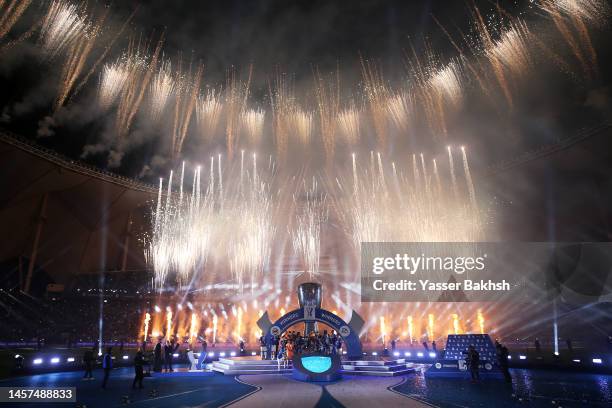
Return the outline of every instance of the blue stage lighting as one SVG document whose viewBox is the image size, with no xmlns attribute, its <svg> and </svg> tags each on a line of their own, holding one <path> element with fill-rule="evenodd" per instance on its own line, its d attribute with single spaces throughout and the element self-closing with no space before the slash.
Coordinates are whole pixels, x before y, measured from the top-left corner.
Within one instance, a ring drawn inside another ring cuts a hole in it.
<svg viewBox="0 0 612 408">
<path fill-rule="evenodd" d="M 33 362 L 34 365 L 38 365 L 42 364 L 43 360 L 44 359 L 38 358 L 36 359 L 34 359 Z"/>
<path fill-rule="evenodd" d="M 600 358 L 593 358 L 592 361 L 595 364 L 602 364 L 602 359 Z"/>
<path fill-rule="evenodd" d="M 519 359 L 521 360 L 525 360 L 528 358 L 524 355 L 519 355 Z"/>
<path fill-rule="evenodd" d="M 422 352 L 418 352 L 417 355 L 417 357 L 423 357 L 423 353 Z"/>
<path fill-rule="evenodd" d="M 59 363 L 60 359 L 59 357 L 55 357 L 51 358 L 50 362 L 53 364 L 55 364 Z"/>
<path fill-rule="evenodd" d="M 75 360 L 75 358 L 73 357 L 68 357 L 66 361 L 70 363 L 70 362 L 74 362 Z"/>
<path fill-rule="evenodd" d="M 127 360 L 129 358 L 128 355 L 123 355 L 123 358 L 122 356 L 123 360 Z"/>
<path fill-rule="evenodd" d="M 236 352 L 234 351 L 233 350 L 230 354 L 230 356 L 233 356 L 231 357 L 236 356 Z"/>
<path fill-rule="evenodd" d="M 397 357 L 401 354 L 400 353 L 396 351 L 397 352 L 395 352 L 392 354 Z"/>
<path fill-rule="evenodd" d="M 579 359 L 573 359 L 572 361 L 576 363 L 580 363 L 582 361 Z"/>
<path fill-rule="evenodd" d="M 215 352 L 213 351 L 214 352 L 210 352 L 209 355 L 210 357 L 214 357 L 215 356 Z"/>
<path fill-rule="evenodd" d="M 429 355 L 430 358 L 434 358 L 436 357 L 436 353 L 434 352 L 430 352 Z"/>
<path fill-rule="evenodd" d="M 379 354 L 376 352 L 372 352 L 373 357 L 374 356 L 377 356 Z"/>
<path fill-rule="evenodd" d="M 221 357 L 225 357 L 226 355 L 226 353 L 224 352 L 220 352 L 219 356 Z"/>
<path fill-rule="evenodd" d="M 322 373 L 330 369 L 332 365 L 332 361 L 330 357 L 322 356 L 310 356 L 306 357 L 302 357 L 301 361 L 304 368 L 312 372 L 317 373 Z"/>
<path fill-rule="evenodd" d="M 406 352 L 405 351 L 404 356 L 409 357 L 411 356 L 411 352 Z"/>
</svg>

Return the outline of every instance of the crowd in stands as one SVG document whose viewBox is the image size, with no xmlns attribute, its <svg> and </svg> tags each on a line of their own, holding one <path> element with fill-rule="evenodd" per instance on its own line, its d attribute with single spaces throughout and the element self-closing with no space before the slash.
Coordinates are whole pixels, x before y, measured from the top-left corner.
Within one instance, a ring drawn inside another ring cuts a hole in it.
<svg viewBox="0 0 612 408">
<path fill-rule="evenodd" d="M 0 290 L 0 342 L 7 343 L 12 346 L 20 344 L 42 348 L 48 345 L 58 345 L 73 347 L 80 343 L 92 343 L 98 340 L 98 326 L 101 306 L 103 309 L 103 324 L 105 339 L 120 343 L 136 342 L 142 313 L 142 301 L 135 299 L 106 299 L 101 302 L 99 296 L 82 296 L 35 298 L 16 291 Z"/>
</svg>

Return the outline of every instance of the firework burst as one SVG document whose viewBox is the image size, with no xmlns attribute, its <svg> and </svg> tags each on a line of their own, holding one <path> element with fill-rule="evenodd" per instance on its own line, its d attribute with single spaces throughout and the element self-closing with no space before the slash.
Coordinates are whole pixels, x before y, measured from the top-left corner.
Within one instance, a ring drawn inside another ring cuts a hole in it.
<svg viewBox="0 0 612 408">
<path fill-rule="evenodd" d="M 345 140 L 348 145 L 355 145 L 359 141 L 360 137 L 360 118 L 359 111 L 353 106 L 347 109 L 346 109 L 339 113 L 338 118 L 338 126 L 340 130 L 340 134 L 344 137 Z"/>
<path fill-rule="evenodd" d="M 86 34 L 88 27 L 87 19 L 80 10 L 78 6 L 62 0 L 53 0 L 50 5 L 47 13 L 43 21 L 40 34 L 40 43 L 47 57 L 51 59 Z"/>
<path fill-rule="evenodd" d="M 108 109 L 115 101 L 125 86 L 129 76 L 129 69 L 121 60 L 114 63 L 105 64 L 102 70 L 98 91 L 98 103 L 102 109 Z"/>
<path fill-rule="evenodd" d="M 149 108 L 150 116 L 153 121 L 157 121 L 160 117 L 164 110 L 170 97 L 174 91 L 175 85 L 171 70 L 171 64 L 169 60 L 162 62 L 156 74 L 151 83 L 150 89 Z"/>
<path fill-rule="evenodd" d="M 242 114 L 241 120 L 243 129 L 249 142 L 252 147 L 256 146 L 260 144 L 262 139 L 264 122 L 265 116 L 265 111 L 261 109 L 250 109 Z"/>
</svg>

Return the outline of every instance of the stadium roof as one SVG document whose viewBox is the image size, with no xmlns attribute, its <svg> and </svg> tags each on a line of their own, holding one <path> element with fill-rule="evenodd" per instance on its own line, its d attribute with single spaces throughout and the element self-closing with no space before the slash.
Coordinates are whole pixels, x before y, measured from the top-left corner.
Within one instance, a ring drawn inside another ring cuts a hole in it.
<svg viewBox="0 0 612 408">
<path fill-rule="evenodd" d="M 0 132 L 0 222 L 3 234 L 0 247 L 0 262 L 21 257 L 32 259 L 39 268 L 43 269 L 54 279 L 61 282 L 68 276 L 105 270 L 141 270 L 145 268 L 142 246 L 138 239 L 140 230 L 146 223 L 146 209 L 156 194 L 155 187 L 86 166 L 39 147 L 6 132 Z M 26 270 L 20 272 L 22 279 L 28 274 Z"/>
</svg>

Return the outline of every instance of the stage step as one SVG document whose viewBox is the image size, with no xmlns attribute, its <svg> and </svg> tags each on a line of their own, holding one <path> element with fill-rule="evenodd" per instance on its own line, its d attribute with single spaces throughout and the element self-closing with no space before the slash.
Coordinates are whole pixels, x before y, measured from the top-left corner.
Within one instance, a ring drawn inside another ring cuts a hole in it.
<svg viewBox="0 0 612 408">
<path fill-rule="evenodd" d="M 414 372 L 415 370 L 412 363 L 406 363 L 405 359 L 397 359 L 395 360 L 368 360 L 346 361 L 342 362 L 342 368 L 341 372 L 346 374 L 357 375 L 384 376 L 398 376 Z"/>
<path fill-rule="evenodd" d="M 398 376 L 408 374 L 415 372 L 415 368 L 409 368 L 405 368 L 400 370 L 394 371 L 376 371 L 358 370 L 352 371 L 354 370 L 341 370 L 341 374 L 354 375 L 377 376 L 388 377 Z"/>
<path fill-rule="evenodd" d="M 383 366 L 403 364 L 406 363 L 405 359 L 401 359 L 389 360 L 353 360 L 343 361 L 343 364 L 347 365 L 366 366 Z"/>
<path fill-rule="evenodd" d="M 357 365 L 343 364 L 342 367 L 343 370 L 362 371 L 395 371 L 407 368 L 407 364 L 391 365 L 383 365 L 385 366 L 377 365 L 371 365 L 365 366 Z"/>
<path fill-rule="evenodd" d="M 286 374 L 292 372 L 291 362 L 287 362 L 285 366 L 278 364 L 277 360 L 265 360 L 241 357 L 235 358 L 221 358 L 217 361 L 213 361 L 211 369 L 214 371 L 222 373 L 226 375 L 237 375 L 260 374 Z"/>
</svg>

